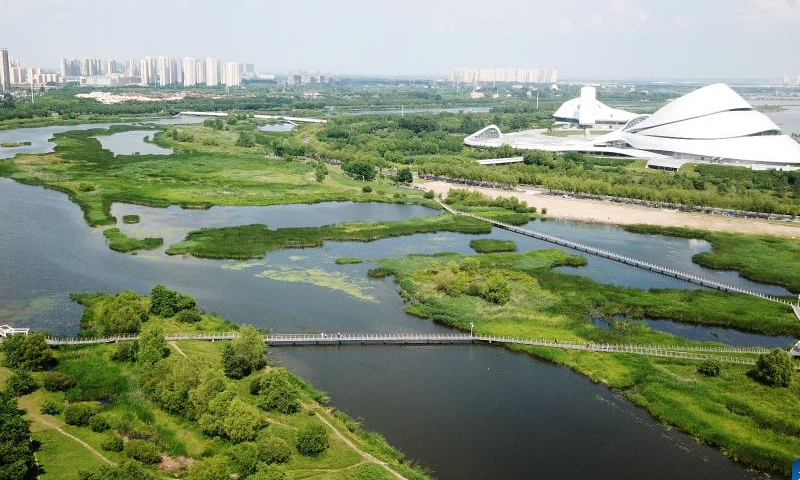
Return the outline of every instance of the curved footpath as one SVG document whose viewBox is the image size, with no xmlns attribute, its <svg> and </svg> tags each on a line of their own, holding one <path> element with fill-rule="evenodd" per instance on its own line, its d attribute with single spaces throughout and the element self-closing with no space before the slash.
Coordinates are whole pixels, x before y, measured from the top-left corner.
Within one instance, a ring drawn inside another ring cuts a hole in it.
<svg viewBox="0 0 800 480">
<path fill-rule="evenodd" d="M 800 237 L 800 224 L 764 220 L 697 213 L 655 208 L 597 200 L 549 195 L 541 190 L 531 187 L 526 189 L 506 190 L 471 186 L 441 181 L 415 182 L 415 186 L 446 196 L 450 189 L 465 189 L 480 192 L 492 197 L 514 197 L 540 209 L 546 207 L 548 218 L 615 224 L 619 225 L 644 224 L 673 227 L 679 227 L 747 234 L 760 233 L 788 237 Z"/>
</svg>

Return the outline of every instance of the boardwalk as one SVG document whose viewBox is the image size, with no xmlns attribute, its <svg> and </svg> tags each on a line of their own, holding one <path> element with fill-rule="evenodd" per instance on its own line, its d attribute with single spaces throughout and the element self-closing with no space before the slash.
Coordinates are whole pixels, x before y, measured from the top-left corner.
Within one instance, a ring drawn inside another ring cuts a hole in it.
<svg viewBox="0 0 800 480">
<path fill-rule="evenodd" d="M 783 298 L 773 296 L 721 282 L 653 263 L 577 242 L 523 228 L 469 213 L 456 210 L 440 201 L 443 208 L 452 214 L 470 217 L 490 223 L 496 227 L 519 234 L 601 257 L 687 282 L 722 291 L 749 295 L 775 302 L 792 305 L 790 301 Z M 795 314 L 800 320 L 800 310 L 793 308 Z"/>
<path fill-rule="evenodd" d="M 518 345 L 604 353 L 636 354 L 654 357 L 696 360 L 705 360 L 712 359 L 727 363 L 755 365 L 756 355 L 767 353 L 768 349 L 752 347 L 666 345 L 600 344 L 593 343 L 561 341 L 554 339 L 537 339 L 466 334 L 468 333 L 310 333 L 306 334 L 269 334 L 264 336 L 265 343 L 274 347 L 307 346 L 382 345 L 426 345 L 481 344 Z M 117 336 L 94 338 L 47 338 L 47 343 L 52 346 L 88 345 L 138 340 L 138 335 L 121 335 Z M 183 333 L 166 335 L 166 341 L 185 341 L 189 340 L 210 341 L 230 340 L 238 336 L 238 332 L 220 332 L 216 333 Z"/>
</svg>

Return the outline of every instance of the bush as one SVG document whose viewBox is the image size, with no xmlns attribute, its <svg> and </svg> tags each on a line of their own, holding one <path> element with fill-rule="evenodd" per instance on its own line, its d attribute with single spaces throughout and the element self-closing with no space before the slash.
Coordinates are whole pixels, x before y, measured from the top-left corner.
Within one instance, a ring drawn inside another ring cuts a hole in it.
<svg viewBox="0 0 800 480">
<path fill-rule="evenodd" d="M 95 326 L 98 328 L 97 334 L 108 335 L 139 332 L 142 323 L 148 320 L 148 315 L 145 298 L 130 290 L 126 290 L 114 296 L 106 303 L 103 311 L 99 313 L 97 321 Z"/>
<path fill-rule="evenodd" d="M 163 328 L 150 325 L 150 328 L 145 329 L 141 334 L 139 338 L 139 350 L 137 356 L 137 362 L 152 365 L 169 355 L 170 351 L 164 336 Z"/>
<path fill-rule="evenodd" d="M 324 426 L 318 423 L 314 423 L 302 428 L 298 434 L 296 442 L 296 448 L 300 454 L 308 456 L 317 456 L 324 452 L 329 447 L 329 442 L 328 433 Z"/>
<path fill-rule="evenodd" d="M 80 183 L 78 187 L 79 191 L 84 192 L 90 192 L 95 190 L 95 189 L 94 185 L 87 183 Z"/>
<path fill-rule="evenodd" d="M 194 309 L 189 310 L 182 310 L 177 314 L 176 318 L 179 322 L 188 323 L 195 323 L 200 322 L 202 318 L 200 312 Z"/>
<path fill-rule="evenodd" d="M 247 480 L 287 480 L 287 475 L 283 469 L 277 465 L 273 464 L 263 467 L 259 467 L 257 472 L 246 479 Z"/>
<path fill-rule="evenodd" d="M 546 207 L 542 207 L 541 209 L 541 213 L 542 215 L 546 215 L 547 213 L 547 209 Z"/>
<path fill-rule="evenodd" d="M 89 420 L 97 413 L 98 408 L 96 404 L 88 402 L 80 402 L 78 403 L 73 403 L 67 406 L 64 412 L 65 416 L 65 421 L 68 425 L 79 426 L 85 426 L 89 424 Z"/>
<path fill-rule="evenodd" d="M 120 452 L 124 449 L 124 444 L 121 438 L 113 436 L 108 439 L 104 441 L 100 444 L 101 449 L 112 452 Z"/>
<path fill-rule="evenodd" d="M 281 438 L 273 436 L 269 436 L 258 440 L 257 444 L 259 460 L 268 464 L 279 463 L 285 463 L 289 461 L 291 457 L 291 451 L 289 445 Z"/>
<path fill-rule="evenodd" d="M 411 170 L 407 167 L 399 169 L 394 180 L 398 183 L 408 184 L 413 182 L 413 176 Z"/>
<path fill-rule="evenodd" d="M 255 138 L 253 132 L 241 132 L 235 144 L 238 147 L 250 148 L 255 146 Z"/>
<path fill-rule="evenodd" d="M 125 455 L 130 458 L 146 464 L 154 464 L 160 462 L 160 453 L 158 448 L 154 443 L 142 440 L 131 440 L 124 446 L 123 450 Z"/>
<path fill-rule="evenodd" d="M 243 478 L 255 472 L 259 461 L 259 452 L 258 448 L 254 442 L 244 442 L 227 449 L 226 454 L 230 459 L 235 472 L 239 475 L 239 478 Z"/>
<path fill-rule="evenodd" d="M 370 185 L 366 185 L 362 187 L 362 192 L 365 193 L 371 193 L 373 190 L 371 186 Z"/>
<path fill-rule="evenodd" d="M 132 341 L 128 342 L 122 342 L 118 344 L 111 356 L 111 359 L 118 362 L 136 362 L 138 355 L 139 345 L 138 341 Z"/>
<path fill-rule="evenodd" d="M 38 385 L 31 374 L 29 370 L 18 370 L 6 381 L 6 387 L 13 395 L 18 396 L 26 395 L 35 391 L 38 387 Z"/>
<path fill-rule="evenodd" d="M 277 411 L 281 413 L 288 414 L 294 413 L 298 411 L 300 407 L 298 399 L 299 395 L 298 391 L 288 371 L 282 368 L 275 368 L 264 375 L 261 380 L 258 403 L 259 407 L 267 411 Z"/>
<path fill-rule="evenodd" d="M 182 310 L 192 309 L 196 307 L 196 301 L 191 297 L 169 289 L 162 285 L 156 285 L 151 292 L 151 301 L 150 312 L 163 317 L 171 317 Z"/>
<path fill-rule="evenodd" d="M 125 215 L 122 217 L 123 223 L 128 224 L 135 224 L 140 222 L 140 216 L 135 214 L 130 214 L 132 215 Z"/>
<path fill-rule="evenodd" d="M 76 383 L 70 377 L 60 372 L 49 372 L 44 375 L 43 382 L 44 388 L 48 391 L 53 392 L 64 391 L 73 387 Z"/>
<path fill-rule="evenodd" d="M 266 365 L 266 349 L 262 335 L 255 328 L 245 325 L 240 328 L 239 336 L 223 347 L 222 357 L 223 365 L 223 370 L 228 377 L 237 379 L 242 378 L 248 375 L 252 372 L 262 368 Z"/>
<path fill-rule="evenodd" d="M 424 198 L 427 199 L 433 199 L 435 198 L 435 194 L 433 190 L 427 190 L 423 195 Z"/>
<path fill-rule="evenodd" d="M 45 340 L 45 336 L 40 333 L 34 333 L 27 335 L 14 335 L 7 338 L 0 344 L 0 351 L 4 353 L 5 363 L 8 367 L 30 370 L 42 370 L 54 363 L 54 357 L 52 352 Z"/>
<path fill-rule="evenodd" d="M 510 300 L 511 292 L 511 287 L 507 281 L 498 276 L 495 276 L 487 280 L 484 292 L 482 296 L 485 300 L 502 306 Z"/>
<path fill-rule="evenodd" d="M 776 347 L 769 353 L 760 355 L 757 361 L 754 373 L 755 378 L 762 383 L 769 386 L 778 387 L 788 387 L 793 377 L 795 370 L 795 366 L 794 361 L 788 353 Z"/>
<path fill-rule="evenodd" d="M 697 372 L 705 376 L 710 377 L 716 377 L 720 375 L 722 366 L 721 363 L 715 360 L 706 360 L 697 367 Z"/>
<path fill-rule="evenodd" d="M 88 424 L 92 431 L 97 432 L 103 432 L 109 429 L 109 425 L 105 418 L 99 415 L 95 415 L 89 419 Z"/>
<path fill-rule="evenodd" d="M 42 404 L 39 411 L 43 414 L 52 415 L 56 415 L 60 414 L 63 410 L 63 405 L 54 401 L 50 400 L 45 400 Z"/>
</svg>

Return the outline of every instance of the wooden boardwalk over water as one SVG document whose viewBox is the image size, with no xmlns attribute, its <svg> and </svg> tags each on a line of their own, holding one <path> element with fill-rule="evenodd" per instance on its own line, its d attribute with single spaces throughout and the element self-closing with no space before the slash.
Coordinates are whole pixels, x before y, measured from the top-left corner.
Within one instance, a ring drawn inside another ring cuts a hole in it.
<svg viewBox="0 0 800 480">
<path fill-rule="evenodd" d="M 527 338 L 480 335 L 461 333 L 307 333 L 305 334 L 269 334 L 264 336 L 264 343 L 276 347 L 305 346 L 387 345 L 433 345 L 478 344 L 515 345 L 604 353 L 637 354 L 653 357 L 695 360 L 705 360 L 712 359 L 727 363 L 754 365 L 757 355 L 767 353 L 769 349 L 754 347 L 663 345 L 603 344 Z M 137 340 L 139 335 L 121 335 L 95 338 L 65 338 L 47 337 L 47 343 L 54 347 L 113 343 Z M 216 333 L 179 333 L 166 335 L 166 341 L 214 341 L 231 340 L 238 336 L 238 332 L 220 332 Z"/>
</svg>

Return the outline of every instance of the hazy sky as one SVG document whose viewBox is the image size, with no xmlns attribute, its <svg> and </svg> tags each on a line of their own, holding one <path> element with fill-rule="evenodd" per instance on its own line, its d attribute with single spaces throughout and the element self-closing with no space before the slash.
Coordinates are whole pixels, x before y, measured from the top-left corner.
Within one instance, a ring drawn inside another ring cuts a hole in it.
<svg viewBox="0 0 800 480">
<path fill-rule="evenodd" d="M 60 57 L 112 57 L 118 59 L 149 56 L 208 57 L 255 63 L 259 71 L 282 72 L 300 68 L 352 74 L 447 74 L 456 66 L 558 68 L 562 77 L 718 77 L 771 77 L 786 74 L 800 74 L 800 0 L 406 0 L 400 1 L 366 0 L 303 1 L 280 0 L 0 0 L 0 43 L 27 66 L 57 66 Z"/>
</svg>

